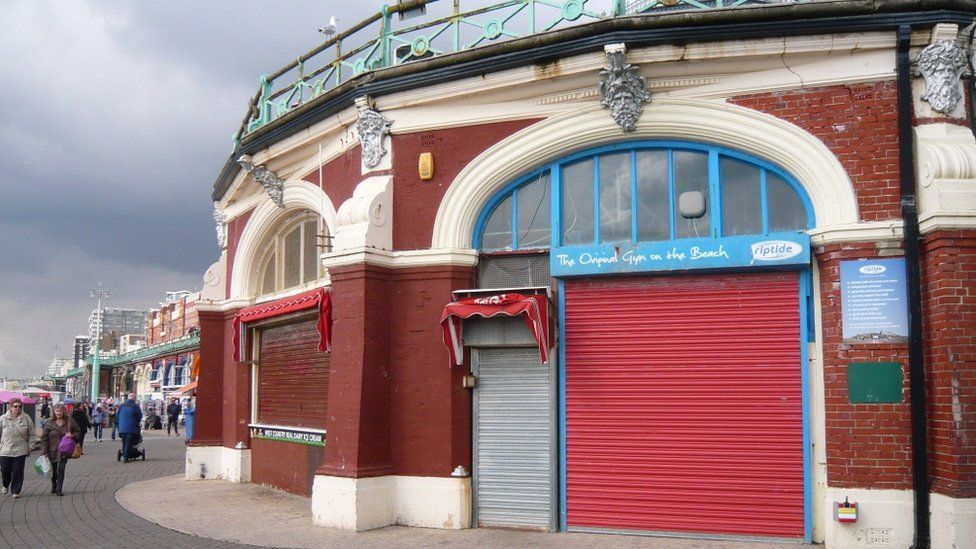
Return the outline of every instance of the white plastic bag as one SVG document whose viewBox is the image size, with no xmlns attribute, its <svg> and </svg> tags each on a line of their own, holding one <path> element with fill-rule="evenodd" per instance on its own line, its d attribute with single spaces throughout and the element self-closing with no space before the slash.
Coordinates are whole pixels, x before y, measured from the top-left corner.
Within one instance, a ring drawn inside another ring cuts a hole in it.
<svg viewBox="0 0 976 549">
<path fill-rule="evenodd" d="M 48 457 L 42 454 L 36 461 L 34 465 L 35 471 L 41 476 L 50 478 L 51 473 L 52 465 Z"/>
</svg>

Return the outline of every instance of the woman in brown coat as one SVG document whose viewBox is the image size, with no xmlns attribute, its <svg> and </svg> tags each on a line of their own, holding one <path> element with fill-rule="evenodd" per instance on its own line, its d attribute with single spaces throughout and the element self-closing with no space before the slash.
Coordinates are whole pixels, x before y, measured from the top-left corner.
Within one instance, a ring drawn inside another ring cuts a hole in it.
<svg viewBox="0 0 976 549">
<path fill-rule="evenodd" d="M 81 431 L 78 425 L 67 414 L 64 404 L 58 402 L 53 409 L 53 417 L 46 421 L 41 441 L 41 454 L 48 457 L 52 464 L 52 484 L 51 493 L 63 497 L 62 491 L 66 465 L 71 456 L 59 453 L 59 445 L 63 436 L 69 435 L 77 442 L 81 437 Z"/>
</svg>

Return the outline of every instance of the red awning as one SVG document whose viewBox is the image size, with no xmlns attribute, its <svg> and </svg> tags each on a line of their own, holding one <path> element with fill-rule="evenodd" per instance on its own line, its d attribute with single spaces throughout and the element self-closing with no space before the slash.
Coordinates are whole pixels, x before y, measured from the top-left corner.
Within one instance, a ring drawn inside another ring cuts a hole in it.
<svg viewBox="0 0 976 549">
<path fill-rule="evenodd" d="M 174 392 L 181 394 L 185 394 L 197 388 L 197 380 L 190 383 L 179 388 Z"/>
<path fill-rule="evenodd" d="M 332 322 L 331 295 L 323 288 L 318 289 L 243 309 L 236 314 L 234 321 L 234 355 L 236 360 L 242 361 L 242 333 L 241 326 L 248 323 L 309 309 L 318 309 L 319 315 L 317 325 L 319 336 L 318 351 L 326 351 L 331 349 L 331 332 Z"/>
<path fill-rule="evenodd" d="M 549 318 L 548 301 L 545 295 L 526 296 L 518 293 L 506 293 L 491 296 L 466 298 L 447 304 L 441 316 L 444 344 L 448 347 L 452 365 L 461 365 L 463 355 L 461 331 L 463 320 L 477 315 L 486 318 L 500 315 L 511 316 L 525 315 L 525 321 L 538 345 L 542 363 L 549 364 Z"/>
</svg>

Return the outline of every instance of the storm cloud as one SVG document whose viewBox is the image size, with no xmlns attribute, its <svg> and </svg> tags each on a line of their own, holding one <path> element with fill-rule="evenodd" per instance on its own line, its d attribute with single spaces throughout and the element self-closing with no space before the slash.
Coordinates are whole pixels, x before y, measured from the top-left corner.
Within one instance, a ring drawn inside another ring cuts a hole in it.
<svg viewBox="0 0 976 549">
<path fill-rule="evenodd" d="M 336 14 L 346 26 L 379 10 L 381 2 L 359 3 L 310 1 L 150 1 L 6 0 L 0 20 L 0 103 L 3 107 L 0 123 L 0 376 L 25 376 L 43 373 L 59 345 L 61 356 L 69 356 L 73 336 L 87 332 L 87 316 L 95 305 L 88 292 L 101 281 L 113 294 L 107 306 L 149 308 L 157 305 L 166 290 L 199 289 L 203 272 L 219 256 L 212 219 L 211 186 L 232 148 L 232 139 L 262 74 L 274 71 L 322 41 L 315 29 Z"/>
</svg>

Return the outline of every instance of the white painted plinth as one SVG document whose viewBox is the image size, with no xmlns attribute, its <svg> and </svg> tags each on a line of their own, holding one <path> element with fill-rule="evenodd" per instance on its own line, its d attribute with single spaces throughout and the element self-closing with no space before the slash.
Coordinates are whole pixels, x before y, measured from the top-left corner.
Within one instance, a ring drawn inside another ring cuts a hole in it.
<svg viewBox="0 0 976 549">
<path fill-rule="evenodd" d="M 190 480 L 205 480 L 220 479 L 235 482 L 250 482 L 251 476 L 251 449 L 236 449 L 219 446 L 203 447 L 190 445 L 187 449 L 185 467 L 185 479 Z"/>
<path fill-rule="evenodd" d="M 976 549 L 976 498 L 960 499 L 932 493 L 930 497 L 931 521 L 930 525 L 932 549 Z"/>
<path fill-rule="evenodd" d="M 396 482 L 396 523 L 402 525 L 433 528 L 453 529 L 471 528 L 472 494 L 470 478 L 411 477 L 407 476 L 398 476 Z"/>
<path fill-rule="evenodd" d="M 416 477 L 390 476 L 356 479 L 316 475 L 313 483 L 312 498 L 313 521 L 316 525 L 356 531 L 367 530 L 395 524 L 421 527 L 455 529 L 471 527 L 471 494 L 470 479 L 464 478 Z"/>
<path fill-rule="evenodd" d="M 905 548 L 911 546 L 914 538 L 914 499 L 912 491 L 886 490 L 846 489 L 830 487 L 826 488 L 825 536 L 825 545 L 827 549 L 888 548 Z M 844 502 L 845 497 L 858 504 L 858 519 L 856 523 L 848 524 L 837 522 L 833 516 L 833 502 Z"/>
</svg>

